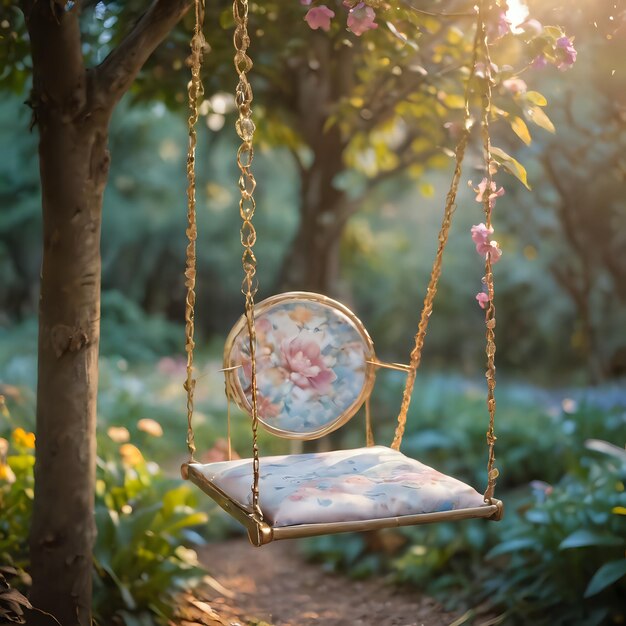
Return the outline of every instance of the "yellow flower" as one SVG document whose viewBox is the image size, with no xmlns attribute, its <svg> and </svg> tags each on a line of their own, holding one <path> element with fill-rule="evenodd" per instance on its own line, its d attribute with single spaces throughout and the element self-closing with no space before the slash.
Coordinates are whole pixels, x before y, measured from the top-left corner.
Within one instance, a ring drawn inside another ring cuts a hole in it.
<svg viewBox="0 0 626 626">
<path fill-rule="evenodd" d="M 143 457 L 141 452 L 134 444 L 126 443 L 121 445 L 119 450 L 122 461 L 125 465 L 132 467 L 136 466 L 143 462 Z"/>
<path fill-rule="evenodd" d="M 159 437 L 163 436 L 163 430 L 162 426 L 158 422 L 153 419 L 149 418 L 143 418 L 138 421 L 137 426 L 139 430 L 144 432 L 155 437 Z"/>
<path fill-rule="evenodd" d="M 112 426 L 107 429 L 107 433 L 110 438 L 116 443 L 123 443 L 129 441 L 130 437 L 130 434 L 127 428 L 121 427 Z"/>
<path fill-rule="evenodd" d="M 3 462 L 0 462 L 0 480 L 6 481 L 10 484 L 14 483 L 16 479 L 15 475 L 13 471 L 9 465 Z"/>
<path fill-rule="evenodd" d="M 23 428 L 19 427 L 13 431 L 13 440 L 15 445 L 26 448 L 31 449 L 35 449 L 35 434 L 31 432 L 26 432 Z"/>
</svg>

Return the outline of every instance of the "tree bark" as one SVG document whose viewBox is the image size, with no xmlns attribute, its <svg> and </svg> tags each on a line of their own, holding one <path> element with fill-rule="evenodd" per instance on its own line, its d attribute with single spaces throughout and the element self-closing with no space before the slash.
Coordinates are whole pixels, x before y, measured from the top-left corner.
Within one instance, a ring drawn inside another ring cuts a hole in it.
<svg viewBox="0 0 626 626">
<path fill-rule="evenodd" d="M 106 124 L 99 124 L 88 113 L 88 78 L 82 59 L 78 18 L 75 11 L 66 12 L 57 3 L 26 3 L 25 15 L 31 41 L 33 64 L 33 90 L 30 102 L 40 135 L 39 149 L 43 223 L 43 253 L 39 315 L 37 414 L 37 450 L 35 470 L 35 496 L 31 534 L 32 603 L 55 616 L 65 626 L 90 624 L 92 562 L 91 551 L 95 534 L 93 511 L 95 476 L 95 434 L 100 304 L 100 223 L 102 195 L 108 169 L 106 146 Z"/>
<path fill-rule="evenodd" d="M 325 129 L 327 120 L 335 103 L 351 92 L 353 80 L 352 50 L 345 46 L 338 46 L 327 36 L 323 34 L 314 38 L 310 56 L 316 63 L 307 59 L 292 69 L 291 80 L 295 86 L 291 105 L 295 116 L 300 120 L 303 139 L 312 152 L 313 158 L 310 166 L 304 167 L 300 162 L 300 221 L 296 234 L 284 259 L 279 276 L 279 287 L 284 290 L 306 290 L 335 295 L 339 270 L 339 249 L 341 237 L 347 218 L 346 209 L 347 199 L 345 193 L 335 187 L 335 177 L 344 170 L 343 155 L 349 139 L 342 136 L 337 124 Z"/>
<path fill-rule="evenodd" d="M 43 255 L 39 321 L 39 350 L 38 373 L 36 492 L 31 533 L 31 559 L 33 583 L 31 598 L 33 605 L 51 613 L 65 626 L 89 624 L 91 617 L 92 546 L 95 536 L 93 509 L 95 478 L 95 444 L 100 308 L 100 237 L 102 196 L 108 170 L 108 154 L 106 148 L 106 128 L 89 123 L 63 123 L 56 114 L 40 111 L 40 152 L 43 210 Z"/>
<path fill-rule="evenodd" d="M 333 179 L 343 167 L 342 156 L 344 147 L 337 131 L 322 136 L 316 147 L 316 157 L 310 168 L 301 172 L 300 208 L 300 220 L 296 233 L 283 262 L 279 279 L 281 290 L 301 290 L 317 292 L 336 296 L 337 281 L 339 273 L 339 260 L 341 236 L 347 219 L 344 215 L 347 199 L 344 192 L 337 190 L 333 185 Z"/>
</svg>

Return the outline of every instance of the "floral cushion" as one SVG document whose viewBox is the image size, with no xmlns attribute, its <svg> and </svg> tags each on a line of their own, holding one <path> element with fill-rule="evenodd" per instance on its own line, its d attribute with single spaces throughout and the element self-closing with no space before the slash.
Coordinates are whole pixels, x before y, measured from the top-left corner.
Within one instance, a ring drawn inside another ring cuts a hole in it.
<svg viewBox="0 0 626 626">
<path fill-rule="evenodd" d="M 275 296 L 256 306 L 258 413 L 261 423 L 275 434 L 306 439 L 320 436 L 340 426 L 358 410 L 373 385 L 373 367 L 365 362 L 374 356 L 372 343 L 361 323 L 351 312 L 340 304 L 323 296 L 299 292 Z M 229 380 L 238 404 L 250 412 L 251 396 L 251 373 L 247 327 L 243 319 L 235 327 L 227 342 L 225 367 L 244 365 L 233 371 Z"/>
<path fill-rule="evenodd" d="M 260 460 L 260 505 L 267 522 L 276 527 L 313 523 L 366 520 L 484 506 L 483 496 L 466 484 L 405 456 L 400 452 L 380 445 L 352 450 L 267 457 Z M 252 467 L 250 459 L 194 465 L 208 480 L 244 507 L 249 507 L 251 500 Z"/>
</svg>

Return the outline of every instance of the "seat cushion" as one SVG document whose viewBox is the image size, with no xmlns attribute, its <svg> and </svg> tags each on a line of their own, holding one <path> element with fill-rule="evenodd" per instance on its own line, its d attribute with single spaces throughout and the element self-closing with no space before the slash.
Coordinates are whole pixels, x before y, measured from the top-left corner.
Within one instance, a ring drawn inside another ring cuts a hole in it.
<svg viewBox="0 0 626 626">
<path fill-rule="evenodd" d="M 387 447 L 376 446 L 350 450 L 305 454 L 262 457 L 260 461 L 260 504 L 266 521 L 275 527 L 344 521 L 356 521 L 462 509 L 484 506 L 483 496 L 466 484 Z M 251 501 L 252 468 L 250 459 L 191 465 L 208 480 L 245 508 L 249 508 Z"/>
</svg>

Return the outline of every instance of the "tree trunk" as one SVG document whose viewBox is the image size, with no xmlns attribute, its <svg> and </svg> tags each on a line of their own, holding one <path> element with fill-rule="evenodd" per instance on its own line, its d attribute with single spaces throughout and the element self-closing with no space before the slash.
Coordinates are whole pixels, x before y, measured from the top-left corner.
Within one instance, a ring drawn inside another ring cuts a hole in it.
<svg viewBox="0 0 626 626">
<path fill-rule="evenodd" d="M 346 220 L 344 210 L 347 204 L 345 193 L 333 188 L 333 179 L 342 168 L 342 159 L 343 147 L 337 133 L 333 133 L 317 145 L 316 157 L 310 169 L 302 171 L 301 178 L 300 205 L 300 220 L 296 234 L 284 259 L 279 279 L 281 290 L 299 290 L 312 291 L 336 296 L 339 267 L 340 242 Z"/>
<path fill-rule="evenodd" d="M 39 346 L 37 404 L 37 450 L 35 470 L 36 492 L 31 533 L 31 549 L 33 584 L 31 598 L 33 605 L 51 613 L 65 626 L 91 624 L 92 547 L 95 536 L 93 509 L 95 478 L 95 441 L 100 309 L 100 240 L 102 195 L 108 171 L 108 153 L 106 149 L 106 127 L 97 127 L 91 122 L 64 122 L 56 112 L 39 110 L 40 144 L 39 148 L 43 211 L 43 255 L 39 317 Z"/>
<path fill-rule="evenodd" d="M 339 45 L 323 33 L 313 39 L 309 57 L 292 69 L 291 80 L 294 87 L 292 106 L 295 115 L 301 122 L 302 137 L 314 156 L 310 166 L 304 166 L 300 161 L 300 220 L 297 232 L 285 257 L 279 276 L 280 289 L 309 290 L 337 296 L 338 285 L 340 242 L 342 233 L 350 213 L 345 192 L 335 187 L 335 179 L 345 168 L 343 157 L 349 139 L 342 136 L 339 126 L 335 124 L 327 128 L 327 122 L 335 104 L 351 92 L 353 80 L 353 50 L 347 46 Z"/>
<path fill-rule="evenodd" d="M 111 54 L 97 67 L 87 71 L 83 62 L 79 18 L 80 3 L 49 2 L 22 0 L 21 4 L 29 34 L 33 64 L 33 86 L 31 104 L 40 135 L 39 150 L 43 221 L 43 246 L 39 322 L 35 495 L 30 539 L 33 605 L 54 615 L 63 626 L 88 626 L 91 622 L 92 574 L 92 551 L 95 535 L 94 505 L 101 270 L 100 243 L 102 201 L 109 168 L 107 144 L 108 127 L 112 111 L 152 52 L 189 8 L 191 0 L 152 0 L 147 10 Z M 49 625 L 49 619 L 38 616 L 31 623 Z"/>
</svg>

